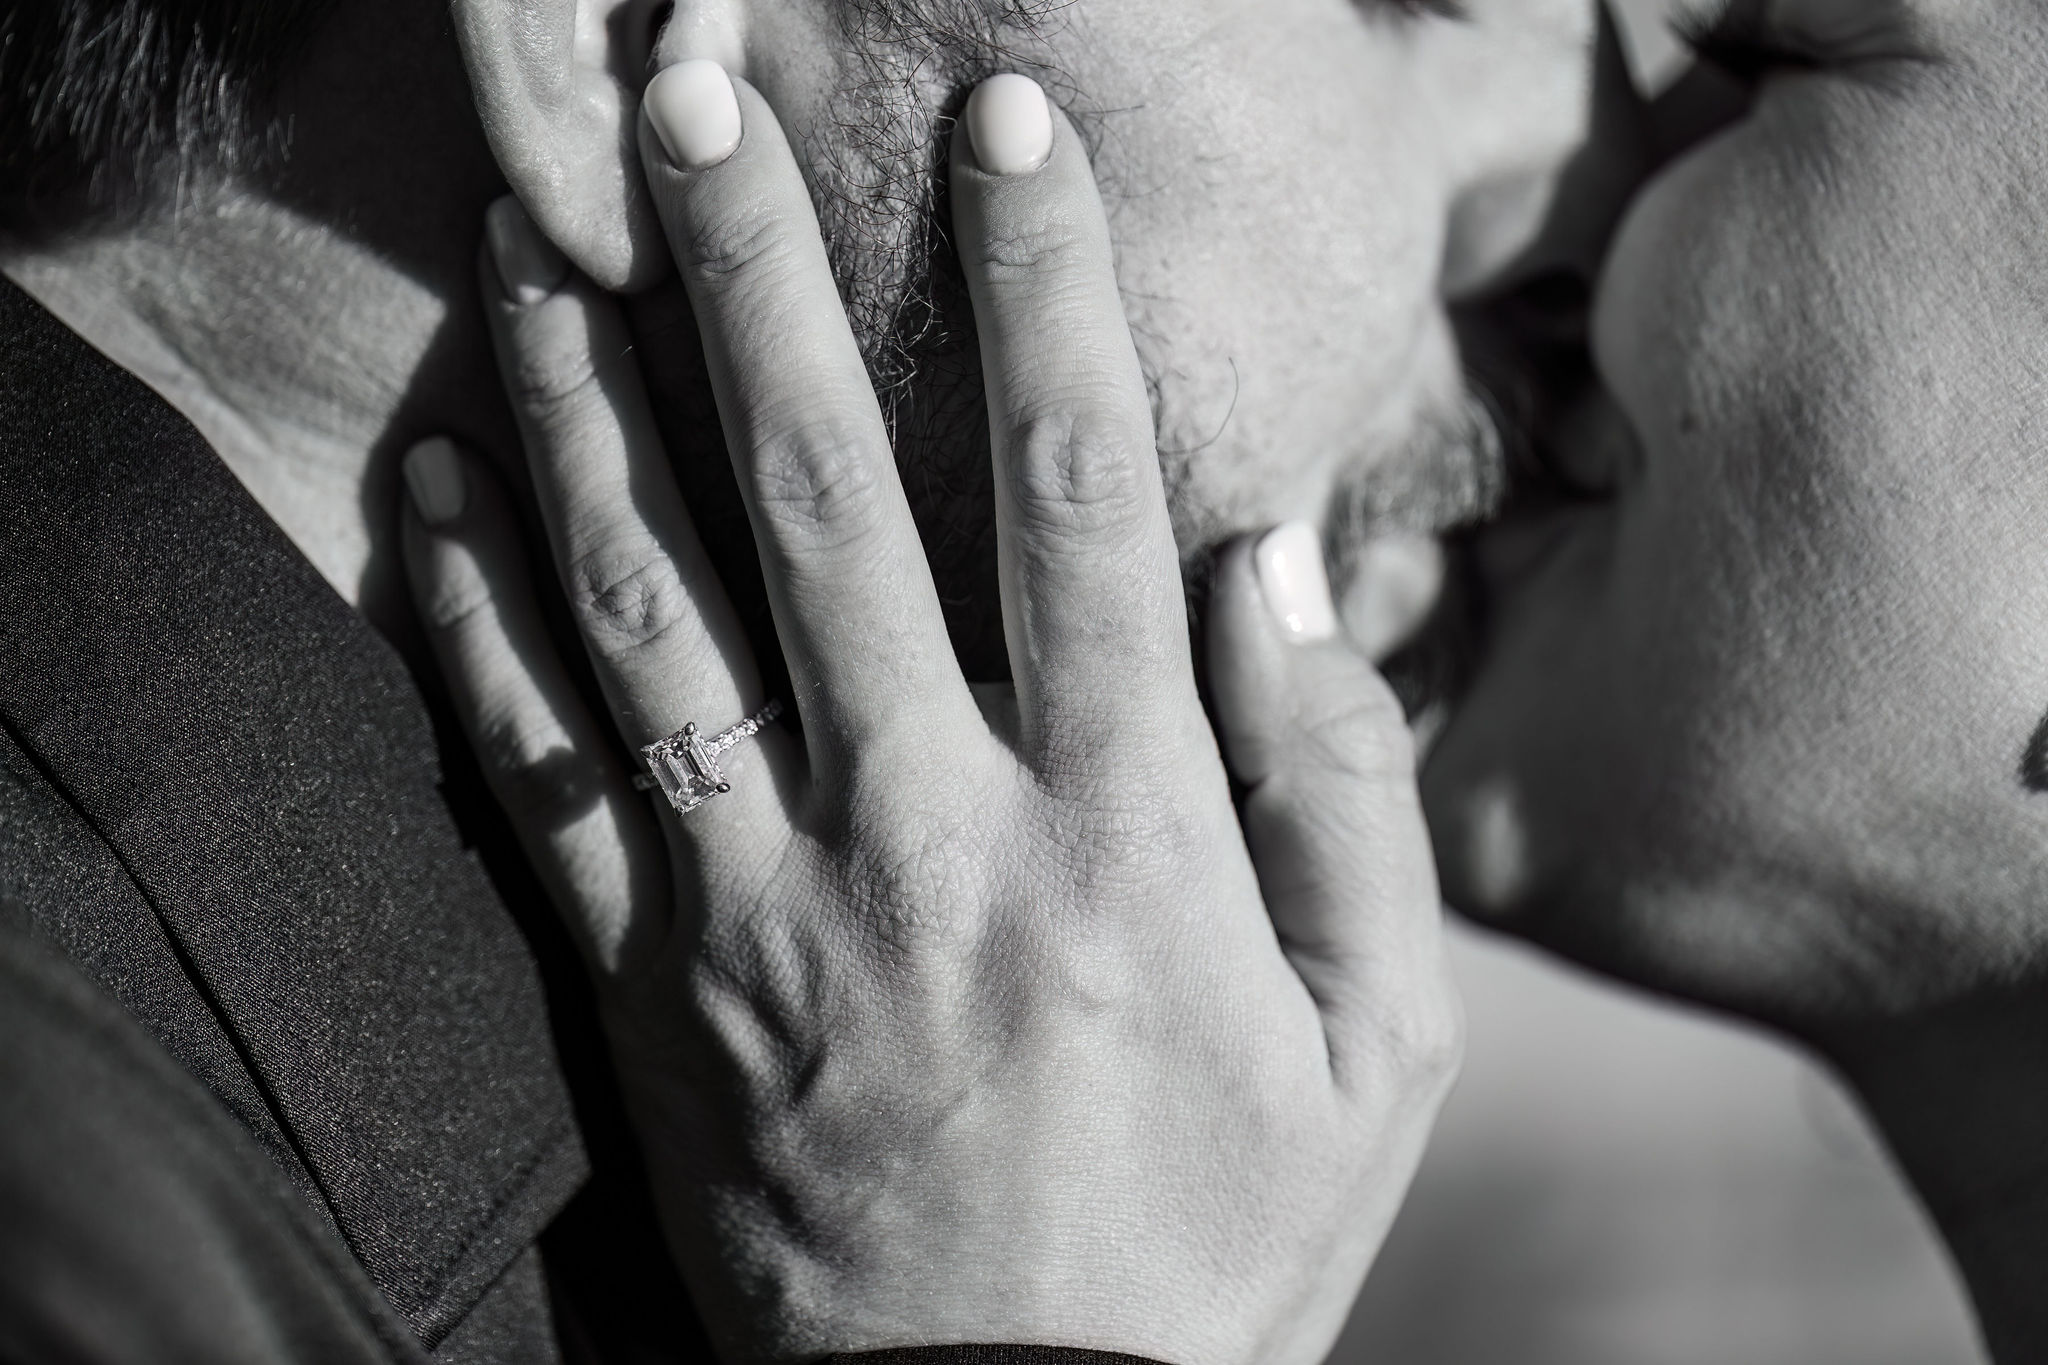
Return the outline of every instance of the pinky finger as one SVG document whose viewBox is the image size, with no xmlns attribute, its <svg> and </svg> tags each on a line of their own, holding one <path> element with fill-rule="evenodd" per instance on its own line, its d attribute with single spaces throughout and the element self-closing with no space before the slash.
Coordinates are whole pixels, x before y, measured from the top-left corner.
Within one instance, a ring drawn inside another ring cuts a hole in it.
<svg viewBox="0 0 2048 1365">
<path fill-rule="evenodd" d="M 646 799 L 634 790 L 629 770 L 575 689 L 545 629 L 508 498 L 485 464 L 438 436 L 422 442 L 407 454 L 403 473 L 410 494 L 403 548 L 413 596 L 463 728 L 534 869 L 600 979 L 630 974 L 662 939 L 673 911 L 666 846 Z"/>
</svg>

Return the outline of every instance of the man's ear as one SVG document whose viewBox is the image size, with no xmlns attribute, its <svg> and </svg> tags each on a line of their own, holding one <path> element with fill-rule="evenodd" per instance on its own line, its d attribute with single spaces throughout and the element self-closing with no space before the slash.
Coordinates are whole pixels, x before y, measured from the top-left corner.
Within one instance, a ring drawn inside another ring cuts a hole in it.
<svg viewBox="0 0 2048 1365">
<path fill-rule="evenodd" d="M 507 181 L 536 224 L 585 273 L 608 290 L 645 289 L 671 268 L 658 221 L 645 193 L 637 150 L 636 119 L 654 43 L 666 27 L 663 52 L 710 57 L 743 74 L 747 0 L 510 0 L 455 0 L 452 10 L 484 131 Z"/>
</svg>

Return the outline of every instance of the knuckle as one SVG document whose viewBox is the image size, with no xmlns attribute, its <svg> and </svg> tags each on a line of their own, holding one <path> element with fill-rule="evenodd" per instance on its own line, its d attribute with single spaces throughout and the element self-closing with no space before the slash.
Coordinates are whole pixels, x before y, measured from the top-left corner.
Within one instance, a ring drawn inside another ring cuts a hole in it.
<svg viewBox="0 0 2048 1365">
<path fill-rule="evenodd" d="M 514 823 L 527 829 L 556 829 L 569 825 L 593 808 L 601 797 L 603 783 L 594 766 L 577 753 L 560 727 L 547 717 L 505 715 L 481 727 L 477 746 L 484 760 L 494 795 Z"/>
<path fill-rule="evenodd" d="M 1466 1050 L 1467 1024 L 1463 1002 L 1446 959 L 1439 948 L 1432 961 L 1418 961 L 1395 977 L 1375 970 L 1365 960 L 1354 960 L 1339 973 L 1348 979 L 1363 970 L 1374 982 L 1362 995 L 1353 995 L 1360 1010 L 1370 1070 L 1391 1099 L 1400 1095 L 1431 1104 L 1448 1092 L 1461 1069 Z"/>
<path fill-rule="evenodd" d="M 1179 829 L 1172 822 L 1202 808 L 1190 799 L 1190 774 L 1222 769 L 1213 739 L 1188 727 L 1157 723 L 1157 718 L 1195 714 L 1197 707 L 1184 656 L 1176 665 L 1163 650 L 1129 649 L 1119 640 L 1130 666 L 1117 670 L 1114 701 L 1087 701 L 1079 693 L 1106 685 L 1101 675 L 1044 671 L 1048 686 L 1060 696 L 1040 702 L 1036 732 L 1025 754 L 1036 782 L 1047 799 L 1101 815 L 1106 835 L 1121 830 L 1130 839 L 1168 840 Z"/>
<path fill-rule="evenodd" d="M 1390 689 L 1376 676 L 1363 686 L 1356 677 L 1339 682 L 1334 679 L 1304 722 L 1304 735 L 1328 766 L 1351 777 L 1369 781 L 1412 781 L 1416 768 L 1416 752 L 1413 734 L 1401 704 Z"/>
<path fill-rule="evenodd" d="M 1105 770 L 1113 770 L 1124 735 L 1108 708 L 1099 702 L 1065 705 L 1056 700 L 1040 705 L 1035 742 L 1028 754 L 1034 773 L 1051 798 L 1088 800 L 1105 779 Z"/>
<path fill-rule="evenodd" d="M 610 414 L 617 370 L 634 362 L 629 354 L 600 353 L 599 331 L 589 319 L 563 310 L 531 319 L 519 328 L 502 373 L 504 386 L 515 409 L 535 419 L 546 429 Z"/>
<path fill-rule="evenodd" d="M 584 411 L 601 399 L 601 383 L 595 367 L 584 359 L 562 355 L 551 350 L 521 350 L 504 376 L 508 395 L 515 407 L 550 425 Z"/>
<path fill-rule="evenodd" d="M 829 418 L 801 421 L 761 442 L 755 453 L 753 482 L 759 511 L 774 524 L 814 540 L 820 537 L 856 538 L 867 530 L 867 512 L 883 487 L 884 453 L 872 449 L 872 442 L 850 422 Z"/>
<path fill-rule="evenodd" d="M 895 761 L 879 758 L 854 764 L 828 789 L 819 790 L 813 833 L 835 855 L 847 903 L 861 907 L 876 939 L 896 968 L 914 977 L 927 968 L 947 970 L 974 936 L 990 903 L 992 829 L 1002 828 L 992 812 L 1003 804 L 980 763 L 956 762 L 941 776 L 941 764 L 904 753 Z"/>
<path fill-rule="evenodd" d="M 1214 826 L 1196 816 L 1183 802 L 1161 799 L 1137 789 L 1100 792 L 1084 806 L 1070 806 L 1052 832 L 1073 885 L 1086 903 L 1107 911 L 1155 897 L 1160 886 L 1184 885 L 1190 868 L 1210 867 L 1216 842 Z"/>
<path fill-rule="evenodd" d="M 1021 528 L 1053 538 L 1093 539 L 1133 531 L 1146 500 L 1147 484 L 1138 458 L 1152 453 L 1139 450 L 1103 422 L 1066 412 L 1029 416 L 1016 424 L 1010 446 L 1014 492 Z"/>
<path fill-rule="evenodd" d="M 1078 225 L 1058 216 L 1034 223 L 1013 225 L 987 234 L 982 241 L 982 255 L 987 278 L 999 285 L 1010 281 L 1039 283 L 1047 274 L 1059 274 L 1085 268 L 1093 258 L 1095 243 L 1093 236 Z"/>
<path fill-rule="evenodd" d="M 599 649 L 638 648 L 660 641 L 692 618 L 689 596 L 670 557 L 651 541 L 642 543 L 605 543 L 576 555 L 564 568 L 565 590 L 576 620 Z"/>
<path fill-rule="evenodd" d="M 913 968 L 936 959 L 950 959 L 950 949 L 970 927 L 980 873 L 972 858 L 965 856 L 957 830 L 949 823 L 936 825 L 908 824 L 885 832 L 870 830 L 854 843 L 849 863 L 864 889 L 861 900 L 866 904 L 877 940 L 899 964 Z"/>
<path fill-rule="evenodd" d="M 875 901 L 877 932 L 882 942 L 901 962 L 918 963 L 934 958 L 951 959 L 948 946 L 958 942 L 967 926 L 974 872 L 963 860 L 951 854 L 940 840 L 933 837 L 918 847 L 901 850 L 895 860 L 878 864 L 880 894 Z"/>
<path fill-rule="evenodd" d="M 1418 993 L 1409 1008 L 1398 1012 L 1385 1026 L 1387 1044 L 1396 1068 L 1413 1082 L 1433 1094 L 1448 1088 L 1460 1071 L 1465 1053 L 1467 1031 L 1463 1007 L 1457 992 L 1446 980 Z"/>
<path fill-rule="evenodd" d="M 787 225 L 764 205 L 741 204 L 720 215 L 693 222 L 676 237 L 678 265 L 685 274 L 707 282 L 729 282 L 756 276 L 789 256 Z"/>
<path fill-rule="evenodd" d="M 1056 694 L 1038 705 L 1035 742 L 1027 754 L 1038 777 L 1050 794 L 1086 802 L 1098 799 L 1102 790 L 1124 779 L 1129 790 L 1141 790 L 1156 757 L 1152 734 L 1134 732 L 1119 716 L 1120 704 L 1134 699 L 1128 692 L 1116 699 L 1119 705 L 1081 695 L 1087 679 L 1070 677 L 1057 669 L 1044 670 L 1046 681 L 1060 685 Z M 1134 678 L 1130 687 L 1142 690 L 1145 681 Z"/>
<path fill-rule="evenodd" d="M 417 597 L 422 622 L 433 633 L 449 637 L 467 635 L 479 627 L 495 623 L 496 617 L 496 598 L 489 583 L 479 574 L 465 573 L 450 576 L 432 584 Z"/>
</svg>

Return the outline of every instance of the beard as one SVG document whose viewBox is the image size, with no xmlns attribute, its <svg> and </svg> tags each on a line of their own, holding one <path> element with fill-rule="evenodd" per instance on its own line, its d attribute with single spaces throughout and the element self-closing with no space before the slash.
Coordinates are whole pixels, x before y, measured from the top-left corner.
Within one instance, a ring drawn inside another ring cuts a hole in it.
<svg viewBox="0 0 2048 1365">
<path fill-rule="evenodd" d="M 799 152 L 850 326 L 871 377 L 956 653 L 969 682 L 1006 681 L 1010 675 L 1000 607 L 992 457 L 978 343 L 968 293 L 951 240 L 946 168 L 953 126 L 969 92 L 985 77 L 1005 70 L 1031 74 L 1065 110 L 1094 156 L 1102 121 L 1046 55 L 1065 0 L 841 0 L 843 80 L 821 125 L 788 130 Z M 636 298 L 632 314 L 669 447 L 699 531 L 748 630 L 772 691 L 787 686 L 749 525 L 719 430 L 693 321 L 679 285 Z M 1327 540 L 1333 582 L 1341 590 L 1367 538 L 1392 531 L 1436 533 L 1480 519 L 1498 503 L 1504 482 L 1499 424 L 1486 404 L 1468 395 L 1420 422 L 1400 447 L 1354 450 L 1333 494 Z M 1176 510 L 1191 630 L 1198 636 L 1216 548 L 1231 535 L 1259 528 L 1197 505 L 1183 459 L 1163 470 Z M 1434 644 L 1395 669 L 1419 698 L 1443 691 L 1442 649 Z M 1148 372 L 1156 427 L 1173 419 L 1160 409 L 1160 386 Z"/>
<path fill-rule="evenodd" d="M 1064 0 L 840 0 L 841 78 L 828 113 L 816 126 L 786 128 L 802 165 L 850 327 L 872 380 L 956 652 L 970 682 L 1007 679 L 996 563 L 992 460 L 978 346 L 967 290 L 950 239 L 946 165 L 953 126 L 973 87 L 1003 69 L 1030 73 L 1056 95 L 1069 85 L 1042 59 L 1049 30 Z M 657 413 L 697 528 L 747 629 L 772 693 L 787 684 L 749 524 L 724 445 L 695 327 L 680 285 L 672 281 L 629 301 L 630 314 Z"/>
</svg>

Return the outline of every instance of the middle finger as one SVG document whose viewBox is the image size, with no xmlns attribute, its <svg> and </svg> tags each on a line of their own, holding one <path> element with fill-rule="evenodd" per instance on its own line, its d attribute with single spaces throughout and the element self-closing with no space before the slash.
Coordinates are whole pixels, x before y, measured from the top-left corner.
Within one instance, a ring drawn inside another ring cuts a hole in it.
<svg viewBox="0 0 2048 1365">
<path fill-rule="evenodd" d="M 1040 752 L 1098 751 L 1118 739 L 1144 743 L 1162 733 L 1204 735 L 1193 681 L 1183 589 L 1159 465 L 1148 395 L 1117 285 L 1109 230 L 1086 151 L 1072 127 L 1028 77 L 1003 73 L 976 89 L 954 138 L 952 187 L 956 237 L 979 332 L 996 468 L 998 530 L 1006 629 L 1026 737 Z"/>
</svg>

